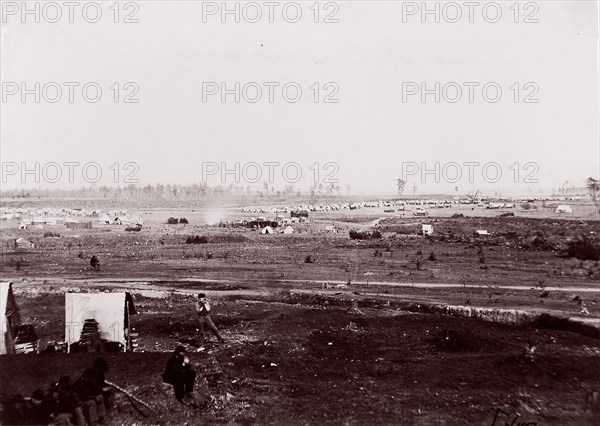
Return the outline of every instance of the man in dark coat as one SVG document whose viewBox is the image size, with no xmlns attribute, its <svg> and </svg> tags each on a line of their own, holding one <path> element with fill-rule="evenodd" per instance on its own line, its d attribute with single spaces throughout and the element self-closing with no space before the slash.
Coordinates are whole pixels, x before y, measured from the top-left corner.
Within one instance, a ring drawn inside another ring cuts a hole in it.
<svg viewBox="0 0 600 426">
<path fill-rule="evenodd" d="M 191 396 L 193 390 L 196 374 L 195 370 L 192 369 L 189 359 L 185 356 L 185 347 L 181 346 L 177 346 L 173 354 L 166 363 L 165 371 L 162 376 L 165 383 L 168 383 L 173 385 L 177 401 L 182 402 L 185 396 Z"/>
<path fill-rule="evenodd" d="M 51 420 L 51 415 L 54 414 L 41 405 L 45 397 L 43 390 L 37 388 L 32 394 L 29 401 L 24 401 L 19 405 L 17 413 L 14 419 L 2 419 L 6 421 L 6 424 L 33 425 L 48 424 Z"/>
<path fill-rule="evenodd" d="M 92 269 L 98 271 L 100 267 L 100 262 L 98 258 L 95 255 L 91 257 L 90 262 Z"/>
<path fill-rule="evenodd" d="M 112 405 L 114 397 L 114 388 L 108 385 L 105 381 L 105 373 L 108 369 L 108 362 L 103 358 L 97 358 L 94 362 L 92 367 L 85 370 L 80 378 L 74 384 L 73 389 L 81 401 L 86 402 L 92 400 L 96 402 L 97 415 L 100 421 L 104 421 L 107 411 Z M 88 421 L 90 421 L 91 413 L 86 413 L 88 416 Z"/>
<path fill-rule="evenodd" d="M 58 413 L 67 420 L 66 424 L 82 425 L 86 425 L 86 421 L 84 416 L 84 412 L 88 415 L 89 423 L 97 423 L 98 419 L 95 400 L 90 400 L 83 402 L 81 401 L 75 392 L 68 376 L 64 376 L 59 379 L 58 386 Z"/>
</svg>

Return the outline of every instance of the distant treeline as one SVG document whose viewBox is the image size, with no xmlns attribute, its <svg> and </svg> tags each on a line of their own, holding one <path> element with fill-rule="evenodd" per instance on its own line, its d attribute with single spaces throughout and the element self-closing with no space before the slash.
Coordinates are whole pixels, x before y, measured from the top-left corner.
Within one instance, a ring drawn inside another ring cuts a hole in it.
<svg viewBox="0 0 600 426">
<path fill-rule="evenodd" d="M 204 198 L 216 198 L 224 196 L 251 194 L 264 194 L 264 191 L 253 191 L 248 187 L 236 185 L 210 187 L 205 184 L 177 185 L 166 184 L 148 185 L 144 186 L 132 184 L 124 187 L 92 186 L 73 189 L 53 189 L 41 188 L 22 190 L 3 190 L 0 194 L 3 198 L 81 198 L 138 199 L 152 200 L 161 199 L 176 199 L 180 200 Z M 282 193 L 273 189 L 273 193 Z"/>
<path fill-rule="evenodd" d="M 0 191 L 0 197 L 5 198 L 29 199 L 42 198 L 75 198 L 80 199 L 84 198 L 105 199 L 129 199 L 150 201 L 157 200 L 191 200 L 214 199 L 237 197 L 260 198 L 265 197 L 300 196 L 304 195 L 311 196 L 321 195 L 330 196 L 340 195 L 339 191 L 323 185 L 313 185 L 308 190 L 302 191 L 291 185 L 286 185 L 282 188 L 270 186 L 266 182 L 261 189 L 252 188 L 248 186 L 230 184 L 226 186 L 210 186 L 203 184 L 180 185 L 176 184 L 138 185 L 133 184 L 123 187 L 93 186 L 70 189 L 53 189 L 43 188 L 12 190 L 6 190 Z"/>
</svg>

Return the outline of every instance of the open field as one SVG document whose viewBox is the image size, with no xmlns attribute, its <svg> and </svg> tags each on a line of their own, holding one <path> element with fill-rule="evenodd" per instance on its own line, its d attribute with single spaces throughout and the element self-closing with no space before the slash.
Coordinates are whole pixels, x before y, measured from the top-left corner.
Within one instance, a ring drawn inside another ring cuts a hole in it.
<svg viewBox="0 0 600 426">
<path fill-rule="evenodd" d="M 595 393 L 600 387 L 600 340 L 569 332 L 518 324 L 508 325 L 430 313 L 407 312 L 398 302 L 457 305 L 478 308 L 513 309 L 592 321 L 600 319 L 600 267 L 598 262 L 565 256 L 570 242 L 583 237 L 593 239 L 600 235 L 600 222 L 590 214 L 595 207 L 583 204 L 568 218 L 541 208 L 536 211 L 494 210 L 465 206 L 431 210 L 429 217 L 414 217 L 410 211 L 385 213 L 383 208 L 311 213 L 309 222 L 294 224 L 295 234 L 263 235 L 249 228 L 210 226 L 207 222 L 240 220 L 252 216 L 232 207 L 220 209 L 140 209 L 145 224 L 140 232 L 126 232 L 123 226 L 93 224 L 92 230 L 70 230 L 58 225 L 20 231 L 13 221 L 1 221 L 3 250 L 0 265 L 1 280 L 12 280 L 24 323 L 34 323 L 43 344 L 64 339 L 64 291 L 132 291 L 138 312 L 131 320 L 139 335 L 138 353 L 106 355 L 112 366 L 109 378 L 158 408 L 145 419 L 121 396 L 110 422 L 169 424 L 195 423 L 284 424 L 491 424 L 498 407 L 503 410 L 496 424 L 514 420 L 544 424 L 593 424 L 599 420 Z M 3 391 L 28 393 L 66 373 L 74 378 L 95 354 L 44 354 L 0 356 Z M 188 346 L 193 361 L 206 377 L 198 382 L 198 408 L 176 405 L 170 388 L 159 379 L 168 354 L 179 341 Z M 198 346 L 192 299 L 201 290 L 214 302 L 214 319 L 228 343 Z M 347 235 L 349 230 L 381 231 L 382 239 L 353 240 Z M 14 251 L 10 243 L 21 235 L 35 243 L 33 251 Z M 167 217 L 187 217 L 188 225 L 166 225 Z M 433 224 L 434 236 L 418 235 L 422 223 Z M 185 244 L 187 236 L 207 236 L 205 244 Z M 100 271 L 92 271 L 88 263 L 93 254 L 101 260 Z M 351 298 L 357 300 L 361 312 L 349 310 Z M 326 225 L 334 225 L 338 233 L 323 233 Z M 487 229 L 492 235 L 474 236 L 477 229 Z M 60 237 L 43 237 L 50 230 Z M 515 217 L 498 217 L 510 211 Z"/>
</svg>

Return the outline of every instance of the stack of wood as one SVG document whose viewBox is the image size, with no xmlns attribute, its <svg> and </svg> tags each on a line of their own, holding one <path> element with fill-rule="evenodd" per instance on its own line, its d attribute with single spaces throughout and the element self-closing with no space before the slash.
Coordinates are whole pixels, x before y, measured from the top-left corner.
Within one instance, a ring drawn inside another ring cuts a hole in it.
<svg viewBox="0 0 600 426">
<path fill-rule="evenodd" d="M 17 334 L 15 340 L 15 353 L 20 354 L 39 353 L 39 340 L 34 328 L 32 324 L 25 324 L 18 327 Z"/>
<path fill-rule="evenodd" d="M 84 321 L 80 337 L 79 344 L 80 351 L 91 352 L 100 352 L 102 348 L 102 344 L 100 335 L 98 327 L 98 322 L 93 319 L 88 319 Z"/>
<path fill-rule="evenodd" d="M 139 346 L 139 342 L 138 340 L 139 336 L 139 333 L 135 332 L 135 328 L 133 328 L 131 333 L 129 335 L 130 349 L 131 351 L 135 351 Z"/>
</svg>

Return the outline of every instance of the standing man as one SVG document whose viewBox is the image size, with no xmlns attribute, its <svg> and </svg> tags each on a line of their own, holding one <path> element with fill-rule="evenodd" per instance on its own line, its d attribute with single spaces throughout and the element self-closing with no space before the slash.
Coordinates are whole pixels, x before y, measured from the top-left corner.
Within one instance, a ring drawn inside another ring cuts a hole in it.
<svg viewBox="0 0 600 426">
<path fill-rule="evenodd" d="M 201 337 L 201 345 L 205 340 L 206 327 L 208 327 L 222 344 L 225 341 L 214 324 L 210 316 L 210 312 L 211 308 L 209 303 L 204 293 L 198 293 L 198 300 L 196 304 L 196 310 L 198 318 L 199 326 Z"/>
<path fill-rule="evenodd" d="M 183 397 L 192 395 L 196 374 L 195 370 L 192 369 L 189 359 L 185 355 L 185 347 L 180 345 L 176 347 L 174 353 L 167 362 L 164 373 L 162 374 L 163 382 L 173 385 L 177 401 L 183 403 Z"/>
<path fill-rule="evenodd" d="M 99 271 L 100 267 L 100 262 L 98 258 L 94 255 L 93 255 L 90 260 L 90 264 L 92 269 L 96 271 Z"/>
</svg>

